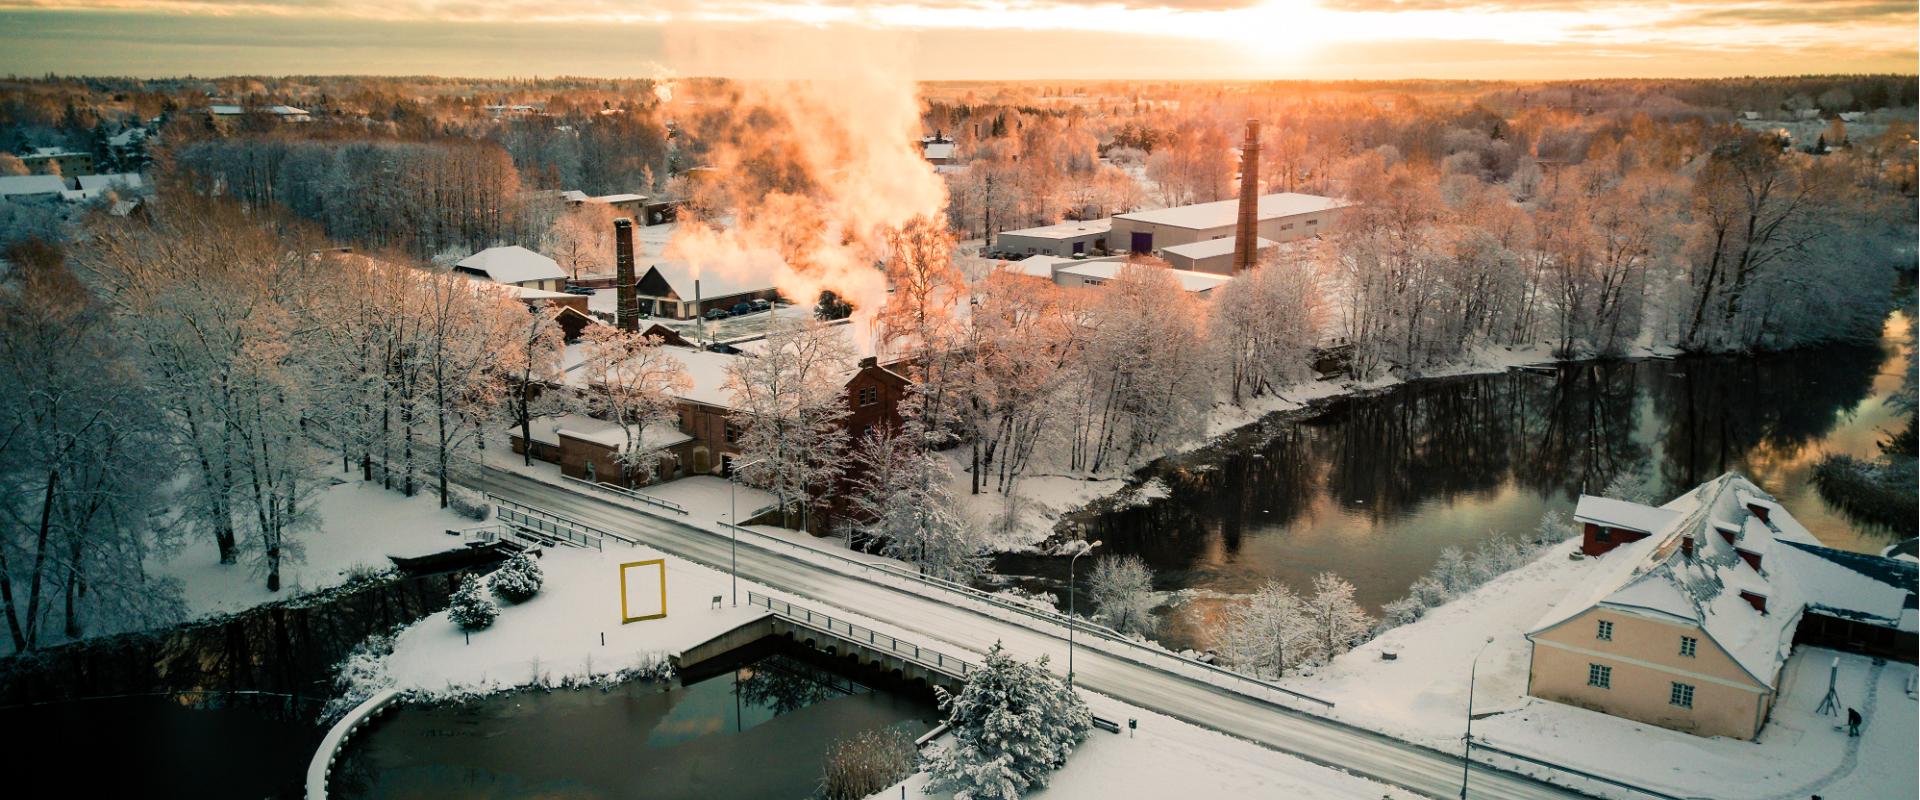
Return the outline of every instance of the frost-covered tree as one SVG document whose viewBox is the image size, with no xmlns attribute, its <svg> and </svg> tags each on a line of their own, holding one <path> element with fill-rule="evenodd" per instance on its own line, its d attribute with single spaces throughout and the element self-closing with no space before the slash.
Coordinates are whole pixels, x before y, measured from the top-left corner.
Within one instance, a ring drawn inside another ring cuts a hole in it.
<svg viewBox="0 0 1920 800">
<path fill-rule="evenodd" d="M 1450 546 L 1441 551 L 1435 564 L 1428 573 L 1451 596 L 1473 587 L 1472 570 L 1465 553 L 1460 547 Z"/>
<path fill-rule="evenodd" d="M 846 468 L 844 456 L 850 443 L 843 421 L 848 413 L 844 375 L 854 359 L 842 334 L 823 322 L 781 323 L 768 334 L 767 346 L 761 356 L 741 359 L 729 365 L 726 383 L 736 410 L 729 419 L 740 431 L 736 441 L 741 460 L 751 463 L 738 471 L 742 482 L 774 493 L 783 512 L 790 517 L 798 511 L 804 525 L 810 525 L 810 511 L 830 503 L 832 490 Z"/>
<path fill-rule="evenodd" d="M 971 445 L 973 494 L 988 485 L 1009 496 L 1042 442 L 1067 411 L 1067 389 L 1085 344 L 1085 327 L 1079 324 L 1077 295 L 1054 284 L 1004 269 L 995 269 L 977 287 L 960 371 L 964 384 L 962 401 Z"/>
<path fill-rule="evenodd" d="M 1313 625 L 1302 599 L 1289 588 L 1277 582 L 1270 582 L 1262 586 L 1247 602 L 1227 613 L 1224 632 L 1220 639 L 1221 654 L 1235 667 L 1260 677 L 1277 678 L 1296 665 L 1307 660 L 1314 651 Z"/>
<path fill-rule="evenodd" d="M 539 564 L 527 551 L 523 550 L 506 560 L 490 577 L 488 583 L 493 593 L 507 602 L 516 604 L 524 602 L 537 595 L 543 584 L 544 576 Z"/>
<path fill-rule="evenodd" d="M 1215 291 L 1210 337 L 1224 361 L 1229 396 L 1237 404 L 1248 398 L 1273 394 L 1280 387 L 1307 376 L 1327 315 L 1312 256 L 1282 259 L 1269 254 L 1257 268 Z"/>
<path fill-rule="evenodd" d="M 1156 624 L 1151 612 L 1155 602 L 1151 584 L 1152 575 L 1144 560 L 1136 554 L 1104 556 L 1095 561 L 1089 573 L 1088 593 L 1097 608 L 1097 619 L 1105 625 L 1123 633 L 1151 634 Z"/>
<path fill-rule="evenodd" d="M 680 361 L 672 356 L 660 338 L 631 333 L 612 326 L 593 325 L 583 332 L 584 360 L 580 368 L 587 383 L 586 403 L 598 416 L 621 424 L 624 442 L 616 457 L 626 474 L 622 478 L 629 485 L 652 477 L 651 471 L 659 464 L 658 447 L 647 447 L 646 429 L 677 422 L 677 397 L 692 386 Z"/>
<path fill-rule="evenodd" d="M 1069 434 L 1071 467 L 1096 473 L 1143 456 L 1154 455 L 1197 430 L 1213 400 L 1213 382 L 1204 334 L 1205 308 L 1179 285 L 1168 268 L 1144 259 L 1123 265 L 1116 279 L 1093 290 L 1083 323 L 1090 329 L 1084 353 L 1078 362 L 1074 380 Z"/>
<path fill-rule="evenodd" d="M 501 351 L 498 368 L 505 383 L 503 395 L 506 413 L 520 432 L 523 441 L 531 442 L 531 426 L 534 419 L 564 413 L 572 395 L 566 392 L 546 391 L 546 387 L 563 385 L 564 332 L 558 322 L 560 306 L 550 305 L 533 310 L 509 332 L 510 345 Z M 533 448 L 527 447 L 523 456 L 525 465 L 532 465 Z"/>
<path fill-rule="evenodd" d="M 858 532 L 877 543 L 882 554 L 914 564 L 922 573 L 950 580 L 968 583 L 987 569 L 983 541 L 948 490 L 951 480 L 950 469 L 942 458 L 889 431 L 877 430 L 863 439 L 855 449 L 854 484 L 850 503 Z"/>
<path fill-rule="evenodd" d="M 1353 598 L 1355 590 L 1352 584 L 1334 573 L 1326 572 L 1315 577 L 1313 584 L 1313 594 L 1302 599 L 1303 609 L 1311 627 L 1314 657 L 1322 663 L 1326 663 L 1364 639 L 1372 629 L 1374 622 Z"/>
<path fill-rule="evenodd" d="M 470 631 L 488 628 L 498 616 L 498 607 L 488 595 L 480 580 L 472 575 L 466 575 L 450 600 L 448 612 L 450 620 L 462 630 Z"/>
<path fill-rule="evenodd" d="M 1016 800 L 1046 786 L 1051 772 L 1063 766 L 1091 728 L 1092 714 L 1073 689 L 1048 670 L 1046 656 L 1032 663 L 1016 660 L 997 642 L 958 694 L 938 689 L 940 707 L 947 711 L 954 742 L 932 758 L 927 767 L 940 791 L 953 791 L 956 800 Z"/>
</svg>

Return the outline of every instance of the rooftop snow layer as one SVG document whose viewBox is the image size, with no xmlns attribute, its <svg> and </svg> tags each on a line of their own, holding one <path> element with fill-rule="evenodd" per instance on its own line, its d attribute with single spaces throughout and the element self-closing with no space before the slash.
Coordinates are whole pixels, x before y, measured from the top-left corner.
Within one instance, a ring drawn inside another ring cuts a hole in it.
<svg viewBox="0 0 1920 800">
<path fill-rule="evenodd" d="M 543 280 L 565 279 L 567 273 L 552 259 L 518 245 L 487 248 L 459 261 L 455 266 L 484 273 L 496 283 L 515 284 Z"/>
<path fill-rule="evenodd" d="M 1234 226 L 1237 222 L 1238 200 L 1224 200 L 1172 208 L 1119 214 L 1115 218 L 1154 225 L 1199 230 L 1204 230 Z M 1258 201 L 1258 219 L 1262 221 L 1325 211 L 1344 206 L 1343 202 L 1332 198 L 1298 193 L 1278 193 L 1261 196 Z"/>
</svg>

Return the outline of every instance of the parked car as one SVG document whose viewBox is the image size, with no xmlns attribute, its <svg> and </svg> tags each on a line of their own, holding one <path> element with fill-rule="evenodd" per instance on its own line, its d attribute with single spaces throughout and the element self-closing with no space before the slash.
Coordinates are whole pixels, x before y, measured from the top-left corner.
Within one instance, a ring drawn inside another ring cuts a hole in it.
<svg viewBox="0 0 1920 800">
<path fill-rule="evenodd" d="M 754 311 L 769 311 L 772 307 L 772 303 L 765 299 L 756 299 L 751 302 L 751 306 Z"/>
<path fill-rule="evenodd" d="M 746 302 L 739 302 L 730 309 L 733 316 L 743 316 L 749 313 L 753 310 L 751 305 Z"/>
<path fill-rule="evenodd" d="M 708 311 L 703 316 L 709 320 L 720 320 L 729 318 L 731 315 L 728 310 L 716 308 Z"/>
</svg>

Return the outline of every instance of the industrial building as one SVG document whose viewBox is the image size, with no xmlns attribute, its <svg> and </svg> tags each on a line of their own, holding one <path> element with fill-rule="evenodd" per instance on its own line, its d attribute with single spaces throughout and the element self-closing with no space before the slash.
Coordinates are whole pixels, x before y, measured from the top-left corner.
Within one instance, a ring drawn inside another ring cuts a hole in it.
<svg viewBox="0 0 1920 800">
<path fill-rule="evenodd" d="M 1001 232 L 996 236 L 993 251 L 1011 257 L 1035 255 L 1070 256 L 1075 255 L 1104 255 L 1108 251 L 1109 233 L 1113 223 L 1112 218 L 1088 221 L 1070 221 L 1048 226 Z"/>
<path fill-rule="evenodd" d="M 1239 202 L 1234 199 L 1173 208 L 1120 214 L 1112 217 L 1109 238 L 1115 248 L 1145 254 L 1156 253 L 1170 247 L 1218 239 L 1230 239 L 1235 233 Z M 1257 235 L 1272 242 L 1284 242 L 1329 231 L 1337 222 L 1345 203 L 1332 198 L 1296 193 L 1279 193 L 1260 196 L 1257 202 Z"/>
</svg>

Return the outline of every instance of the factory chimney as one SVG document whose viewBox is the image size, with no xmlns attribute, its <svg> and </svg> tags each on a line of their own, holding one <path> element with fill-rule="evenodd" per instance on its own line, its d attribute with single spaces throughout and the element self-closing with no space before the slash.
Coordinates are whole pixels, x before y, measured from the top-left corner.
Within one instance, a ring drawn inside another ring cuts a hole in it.
<svg viewBox="0 0 1920 800">
<path fill-rule="evenodd" d="M 1246 129 L 1246 140 L 1242 147 L 1242 155 L 1240 167 L 1240 192 L 1231 271 L 1236 275 L 1253 267 L 1256 257 L 1258 232 L 1259 170 L 1259 123 L 1257 119 L 1248 119 Z"/>
<path fill-rule="evenodd" d="M 638 309 L 632 219 L 620 218 L 614 221 L 616 241 L 616 322 L 619 330 L 638 333 Z"/>
</svg>

